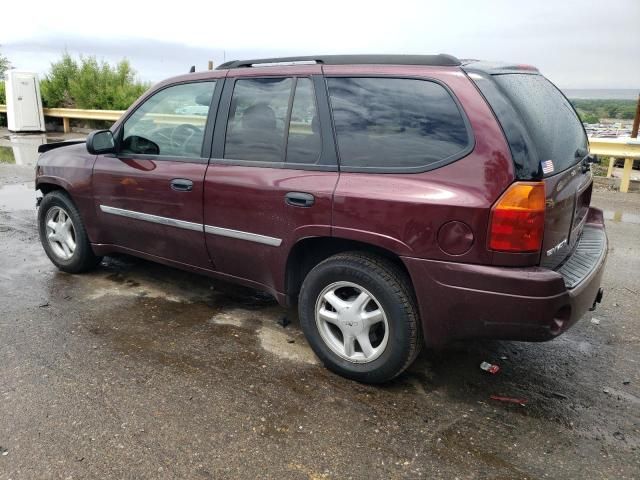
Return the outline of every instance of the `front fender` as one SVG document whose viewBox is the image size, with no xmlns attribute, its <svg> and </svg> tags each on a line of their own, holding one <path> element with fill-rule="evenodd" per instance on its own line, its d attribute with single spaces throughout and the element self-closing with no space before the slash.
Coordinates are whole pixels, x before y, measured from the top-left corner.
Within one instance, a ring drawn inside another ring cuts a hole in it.
<svg viewBox="0 0 640 480">
<path fill-rule="evenodd" d="M 96 156 L 88 153 L 84 143 L 79 143 L 58 148 L 42 153 L 37 163 L 35 183 L 36 189 L 40 189 L 44 193 L 52 189 L 62 189 L 68 194 L 78 209 L 88 235 L 91 242 L 98 242 L 100 236 L 98 231 L 93 198 L 92 179 L 93 167 L 96 160 Z"/>
</svg>

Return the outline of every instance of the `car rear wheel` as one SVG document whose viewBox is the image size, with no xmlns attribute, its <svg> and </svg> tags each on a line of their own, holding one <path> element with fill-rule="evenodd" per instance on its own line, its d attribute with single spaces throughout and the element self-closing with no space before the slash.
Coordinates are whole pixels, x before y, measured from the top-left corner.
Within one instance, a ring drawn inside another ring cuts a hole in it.
<svg viewBox="0 0 640 480">
<path fill-rule="evenodd" d="M 304 280 L 299 299 L 299 310 L 301 325 L 311 347 L 327 368 L 345 377 L 367 383 L 378 383 L 387 381 L 397 376 L 409 366 L 418 354 L 422 344 L 422 339 L 417 310 L 410 283 L 406 274 L 392 262 L 382 257 L 358 252 L 349 252 L 330 257 L 313 268 Z"/>
<path fill-rule="evenodd" d="M 88 239 L 83 222 L 77 209 L 69 197 L 65 193 L 58 191 L 53 191 L 44 196 L 40 205 L 38 213 L 38 222 L 40 239 L 47 256 L 60 270 L 71 273 L 78 273 L 91 269 L 101 261 L 101 257 L 95 256 Z"/>
</svg>

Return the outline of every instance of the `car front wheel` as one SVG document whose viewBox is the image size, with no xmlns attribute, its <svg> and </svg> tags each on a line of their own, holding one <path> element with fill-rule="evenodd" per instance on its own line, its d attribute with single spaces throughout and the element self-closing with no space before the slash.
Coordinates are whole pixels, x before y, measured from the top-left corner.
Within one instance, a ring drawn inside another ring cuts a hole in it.
<svg viewBox="0 0 640 480">
<path fill-rule="evenodd" d="M 89 242 L 83 222 L 75 205 L 65 193 L 60 191 L 53 191 L 44 196 L 40 205 L 38 213 L 38 223 L 40 240 L 48 257 L 60 270 L 71 273 L 77 273 L 88 270 L 100 262 L 101 257 L 95 256 Z"/>
<path fill-rule="evenodd" d="M 417 310 L 408 277 L 398 266 L 383 257 L 357 252 L 350 252 L 332 256 L 312 269 L 305 279 L 300 293 L 299 308 L 301 325 L 310 344 L 316 354 L 330 370 L 348 378 L 367 383 L 378 383 L 387 381 L 397 376 L 409 366 L 418 354 L 422 344 L 422 339 Z"/>
</svg>

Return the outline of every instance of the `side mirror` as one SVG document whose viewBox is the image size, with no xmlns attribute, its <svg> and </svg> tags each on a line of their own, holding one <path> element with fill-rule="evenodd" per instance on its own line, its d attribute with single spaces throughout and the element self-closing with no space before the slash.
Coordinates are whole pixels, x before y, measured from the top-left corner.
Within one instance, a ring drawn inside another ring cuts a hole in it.
<svg viewBox="0 0 640 480">
<path fill-rule="evenodd" d="M 98 154 L 111 153 L 115 152 L 115 141 L 112 132 L 109 130 L 97 130 L 99 131 L 94 131 L 89 134 L 86 140 L 86 145 L 87 149 L 90 154 Z"/>
</svg>

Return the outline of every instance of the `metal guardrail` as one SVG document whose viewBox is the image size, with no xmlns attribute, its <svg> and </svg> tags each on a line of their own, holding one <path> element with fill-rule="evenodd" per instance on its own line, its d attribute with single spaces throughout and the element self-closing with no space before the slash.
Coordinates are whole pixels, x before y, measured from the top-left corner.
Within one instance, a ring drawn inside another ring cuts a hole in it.
<svg viewBox="0 0 640 480">
<path fill-rule="evenodd" d="M 620 189 L 621 192 L 627 192 L 629 187 L 631 172 L 634 160 L 640 159 L 640 140 L 627 138 L 605 138 L 589 137 L 590 153 L 610 158 L 607 177 L 611 177 L 612 175 L 615 158 L 624 158 L 625 161 Z M 103 110 L 91 110 L 60 108 L 44 108 L 44 116 L 62 118 L 65 133 L 69 133 L 71 129 L 69 119 L 78 119 L 112 121 L 118 120 L 125 111 Z M 197 124 L 204 123 L 204 117 L 193 115 L 154 114 L 159 123 L 177 124 L 192 121 Z M 6 112 L 6 105 L 0 105 L 0 112 Z"/>
<path fill-rule="evenodd" d="M 60 118 L 63 120 L 63 129 L 64 133 L 70 133 L 71 131 L 70 119 L 102 120 L 107 121 L 117 121 L 125 111 L 99 110 L 90 110 L 63 108 L 44 108 L 43 112 L 45 116 Z"/>
<path fill-rule="evenodd" d="M 625 158 L 640 159 L 640 139 L 622 138 L 605 138 L 589 137 L 590 151 L 593 154 L 603 156 L 611 156 L 619 158 Z"/>
<path fill-rule="evenodd" d="M 116 122 L 125 112 L 124 110 L 100 110 L 82 109 L 60 108 L 44 108 L 43 111 L 45 117 L 63 118 L 63 127 L 64 133 L 71 133 L 70 119 L 96 120 Z M 150 114 L 147 116 L 152 118 L 158 123 L 169 124 L 173 125 L 177 124 L 188 123 L 195 125 L 204 125 L 206 122 L 206 117 L 201 115 L 191 115 L 163 114 L 160 113 L 156 114 Z M 6 105 L 0 105 L 0 112 L 6 112 Z"/>
<path fill-rule="evenodd" d="M 68 108 L 44 108 L 43 110 L 44 116 L 59 118 L 63 118 L 63 128 L 65 133 L 71 133 L 70 119 L 102 120 L 107 121 L 117 121 L 125 111 L 105 110 L 74 109 Z M 0 112 L 6 112 L 6 105 L 0 105 Z"/>
<path fill-rule="evenodd" d="M 96 120 L 117 121 L 125 111 L 105 110 L 74 109 L 70 108 L 44 108 L 44 115 L 47 116 L 61 118 Z"/>
<path fill-rule="evenodd" d="M 608 179 L 612 177 L 615 159 L 618 158 L 624 158 L 625 160 L 620 187 L 620 191 L 625 193 L 628 192 L 633 164 L 634 160 L 640 159 L 640 139 L 624 138 L 603 138 L 591 137 L 589 141 L 591 153 L 597 155 L 604 157 L 609 157 L 609 162 L 607 174 Z"/>
</svg>

